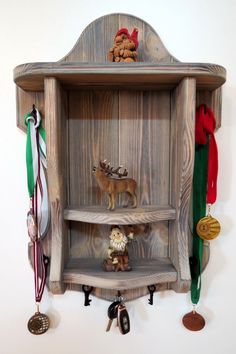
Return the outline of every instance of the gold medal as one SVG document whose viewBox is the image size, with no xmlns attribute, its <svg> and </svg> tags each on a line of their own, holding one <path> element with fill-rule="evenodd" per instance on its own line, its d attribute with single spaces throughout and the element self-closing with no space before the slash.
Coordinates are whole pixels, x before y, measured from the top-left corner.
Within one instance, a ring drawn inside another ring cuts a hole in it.
<svg viewBox="0 0 236 354">
<path fill-rule="evenodd" d="M 204 240 L 210 240 L 214 239 L 219 235 L 221 228 L 219 221 L 211 216 L 209 213 L 207 216 L 199 220 L 198 225 L 197 223 L 196 229 L 198 236 Z"/>
</svg>

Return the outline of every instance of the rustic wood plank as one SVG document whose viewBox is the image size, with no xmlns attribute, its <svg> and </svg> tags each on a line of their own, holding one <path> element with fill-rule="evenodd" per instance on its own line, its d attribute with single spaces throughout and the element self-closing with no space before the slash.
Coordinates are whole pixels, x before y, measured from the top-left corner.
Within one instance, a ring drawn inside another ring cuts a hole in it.
<svg viewBox="0 0 236 354">
<path fill-rule="evenodd" d="M 175 282 L 177 278 L 177 273 L 171 262 L 167 259 L 153 259 L 135 260 L 131 261 L 132 271 L 126 272 L 105 272 L 102 268 L 102 259 L 96 259 L 93 258 L 89 259 L 71 259 L 64 270 L 63 277 L 65 283 L 84 284 L 100 288 L 112 289 L 118 290 L 138 288 L 144 286 L 157 283 Z"/>
<path fill-rule="evenodd" d="M 58 81 L 54 77 L 45 79 L 45 110 L 46 122 L 47 144 L 47 161 L 48 165 L 47 170 L 48 176 L 49 194 L 51 210 L 51 230 L 52 234 L 51 247 L 51 258 L 52 260 L 50 268 L 49 283 L 50 290 L 55 294 L 64 293 L 65 287 L 62 278 L 62 272 L 64 268 L 64 257 L 66 257 L 67 247 L 66 248 L 67 226 L 63 217 L 63 213 L 66 202 L 66 165 L 65 152 L 67 144 L 67 134 L 65 114 L 66 110 L 65 97 Z"/>
<path fill-rule="evenodd" d="M 150 223 L 159 221 L 175 219 L 175 209 L 169 206 L 147 206 L 139 207 L 134 209 L 126 208 L 116 208 L 115 211 L 108 211 L 106 208 L 98 206 L 88 206 L 90 207 L 74 208 L 69 208 L 65 209 L 64 214 L 65 220 L 69 220 L 85 222 L 90 223 L 116 225 L 122 225 L 139 224 Z"/>
<path fill-rule="evenodd" d="M 131 177 L 137 181 L 137 189 L 138 205 L 167 205 L 169 201 L 169 164 L 166 163 L 169 159 L 170 110 L 170 93 L 167 91 L 131 91 L 121 90 L 119 98 L 119 113 L 120 117 L 119 124 L 119 151 L 120 159 L 119 163 L 127 167 Z"/>
<path fill-rule="evenodd" d="M 115 164 L 119 164 L 118 149 L 118 92 L 115 91 L 111 92 L 107 90 L 91 91 L 70 91 L 69 96 L 69 154 L 68 158 L 69 162 L 69 191 L 70 189 L 68 205 L 107 205 L 107 196 L 101 192 L 92 172 L 94 166 L 98 166 L 100 160 L 107 159 Z"/>
<path fill-rule="evenodd" d="M 138 61 L 144 61 L 155 62 L 163 61 L 167 62 L 172 61 L 177 61 L 167 50 L 159 37 L 152 27 L 145 21 L 132 15 L 115 13 L 104 16 L 97 19 L 88 25 L 73 48 L 61 61 L 71 62 L 75 61 L 90 62 L 107 62 L 107 54 L 113 43 L 114 36 L 120 28 L 127 28 L 131 34 L 135 26 L 139 31 L 138 39 L 139 43 L 138 54 L 139 52 Z"/>
<path fill-rule="evenodd" d="M 130 64 L 120 63 L 101 63 L 97 64 L 85 63 L 34 63 L 21 65 L 15 68 L 14 73 L 14 80 L 18 86 L 27 91 L 43 91 L 44 77 L 51 76 L 56 77 L 63 85 L 71 87 L 81 87 L 81 85 L 91 85 L 95 86 L 100 84 L 108 86 L 112 84 L 115 86 L 119 84 L 124 87 L 128 84 L 139 85 L 145 84 L 160 85 L 167 85 L 172 88 L 176 86 L 184 77 L 188 76 L 195 77 L 197 81 L 197 89 L 205 89 L 212 90 L 217 88 L 225 82 L 226 76 L 226 70 L 221 66 L 213 64 L 185 63 L 165 63 L 161 64 L 147 63 L 134 63 Z"/>
<path fill-rule="evenodd" d="M 41 115 L 43 127 L 45 125 L 44 122 L 45 111 L 44 110 L 44 92 L 33 92 L 25 91 L 19 87 L 17 85 L 16 90 L 16 105 L 17 103 L 16 112 L 16 117 L 17 127 L 24 131 L 26 131 L 26 127 L 24 123 L 24 115 L 32 110 L 32 105 L 35 104 Z"/>
<path fill-rule="evenodd" d="M 70 224 L 71 237 L 70 248 L 70 257 L 75 258 L 107 258 L 107 252 L 109 245 L 110 226 L 102 224 L 92 224 L 80 222 L 72 222 Z M 147 258 L 145 259 L 151 258 L 168 257 L 168 222 L 164 221 L 148 224 L 136 224 L 132 226 L 134 234 L 134 241 L 129 243 L 129 254 L 132 259 Z M 127 235 L 130 231 L 129 227 L 125 225 L 122 225 L 123 232 Z"/>
<path fill-rule="evenodd" d="M 145 287 L 130 289 L 125 289 L 121 291 L 121 294 L 125 300 L 125 302 L 131 301 L 139 298 L 148 294 L 149 294 L 148 288 L 145 285 Z M 94 296 L 110 302 L 114 301 L 117 295 L 117 290 L 111 289 L 96 288 L 98 287 L 94 288 L 91 294 L 91 299 Z M 67 284 L 67 288 L 68 290 L 77 291 L 82 291 L 82 285 L 76 284 Z M 155 284 L 156 286 L 156 292 L 160 292 L 163 291 L 168 290 L 168 288 L 167 283 L 158 283 L 160 284 Z M 155 294 L 154 296 L 154 304 L 155 302 Z M 147 303 L 148 305 L 148 301 L 147 299 Z"/>
<path fill-rule="evenodd" d="M 196 80 L 193 78 L 185 78 L 176 89 L 173 95 L 172 106 L 171 143 L 171 157 L 170 161 L 171 171 L 171 187 L 170 202 L 176 209 L 176 220 L 171 222 L 169 230 L 170 234 L 170 257 L 178 273 L 178 281 L 170 286 L 177 292 L 184 292 L 188 291 L 190 284 L 189 254 L 188 243 L 188 228 L 189 208 L 191 192 L 194 160 L 194 142 L 195 112 L 196 102 L 195 98 L 196 86 Z"/>
</svg>

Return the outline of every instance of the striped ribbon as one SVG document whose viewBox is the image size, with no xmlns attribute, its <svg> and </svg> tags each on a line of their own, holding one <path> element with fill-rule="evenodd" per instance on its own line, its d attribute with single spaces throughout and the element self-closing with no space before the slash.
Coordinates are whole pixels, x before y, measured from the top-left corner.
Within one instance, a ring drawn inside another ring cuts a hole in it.
<svg viewBox="0 0 236 354">
<path fill-rule="evenodd" d="M 49 224 L 49 206 L 47 186 L 45 171 L 47 167 L 46 158 L 46 154 L 45 131 L 41 125 L 41 117 L 39 112 L 33 105 L 33 111 L 25 115 L 25 123 L 27 127 L 26 157 L 27 173 L 28 191 L 31 202 L 31 206 L 27 216 L 28 233 L 33 244 L 33 262 L 34 272 L 35 294 L 35 299 L 36 303 L 40 302 L 44 291 L 47 273 L 47 267 L 50 259 L 44 255 L 43 250 L 42 239 L 46 235 Z"/>
<path fill-rule="evenodd" d="M 32 112 L 25 115 L 25 123 L 27 127 L 26 157 L 27 172 L 28 192 L 31 199 L 35 196 L 38 198 L 34 198 L 37 204 L 35 208 L 39 231 L 39 237 L 42 238 L 46 235 L 49 224 L 50 215 L 49 212 L 49 206 L 47 185 L 45 173 L 45 169 L 47 168 L 46 156 L 46 152 L 45 131 L 41 125 L 41 118 L 40 114 L 38 110 L 34 108 Z"/>
</svg>

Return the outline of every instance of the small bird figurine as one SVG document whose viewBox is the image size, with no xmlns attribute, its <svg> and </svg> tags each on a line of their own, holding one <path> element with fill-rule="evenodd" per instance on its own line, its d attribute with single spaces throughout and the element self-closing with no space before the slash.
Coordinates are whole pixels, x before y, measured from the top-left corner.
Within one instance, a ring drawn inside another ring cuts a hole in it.
<svg viewBox="0 0 236 354">
<path fill-rule="evenodd" d="M 114 43 L 113 47 L 109 50 L 108 56 L 108 60 L 112 62 L 136 62 L 137 60 L 137 53 L 136 49 L 137 49 L 139 44 L 138 41 L 138 29 L 134 28 L 133 32 L 130 34 L 127 28 L 121 28 L 116 34 L 114 39 Z"/>
</svg>

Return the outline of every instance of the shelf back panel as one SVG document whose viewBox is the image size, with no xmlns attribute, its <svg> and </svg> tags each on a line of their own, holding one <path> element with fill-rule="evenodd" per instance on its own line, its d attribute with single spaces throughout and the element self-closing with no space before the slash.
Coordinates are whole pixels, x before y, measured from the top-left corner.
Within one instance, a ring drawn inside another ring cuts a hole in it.
<svg viewBox="0 0 236 354">
<path fill-rule="evenodd" d="M 107 195 L 101 191 L 92 172 L 93 166 L 98 166 L 100 159 L 106 159 L 111 162 L 113 166 L 124 165 L 128 170 L 129 176 L 137 181 L 137 187 L 138 205 L 167 205 L 169 201 L 169 163 L 170 115 L 170 91 L 114 90 L 79 90 L 68 92 L 69 110 L 68 118 L 69 134 L 68 158 L 69 164 L 68 205 L 82 206 L 89 205 L 99 205 L 106 206 L 108 202 Z M 99 258 L 106 257 L 110 230 L 110 226 L 79 223 L 71 222 L 70 257 L 94 257 Z M 151 258 L 168 256 L 168 222 L 160 222 L 149 225 L 136 225 L 137 240 L 130 247 L 131 257 Z M 121 195 L 117 200 L 117 207 L 121 207 L 126 200 L 126 196 Z"/>
<path fill-rule="evenodd" d="M 107 195 L 101 192 L 92 172 L 93 166 L 98 166 L 100 160 L 107 159 L 113 166 L 124 165 L 128 170 L 128 176 L 137 180 L 138 205 L 167 205 L 169 201 L 169 149 L 170 127 L 170 91 L 125 91 L 85 90 L 83 91 L 69 91 L 69 186 L 68 205 L 107 205 Z M 119 198 L 120 205 L 124 202 L 124 198 Z"/>
</svg>

